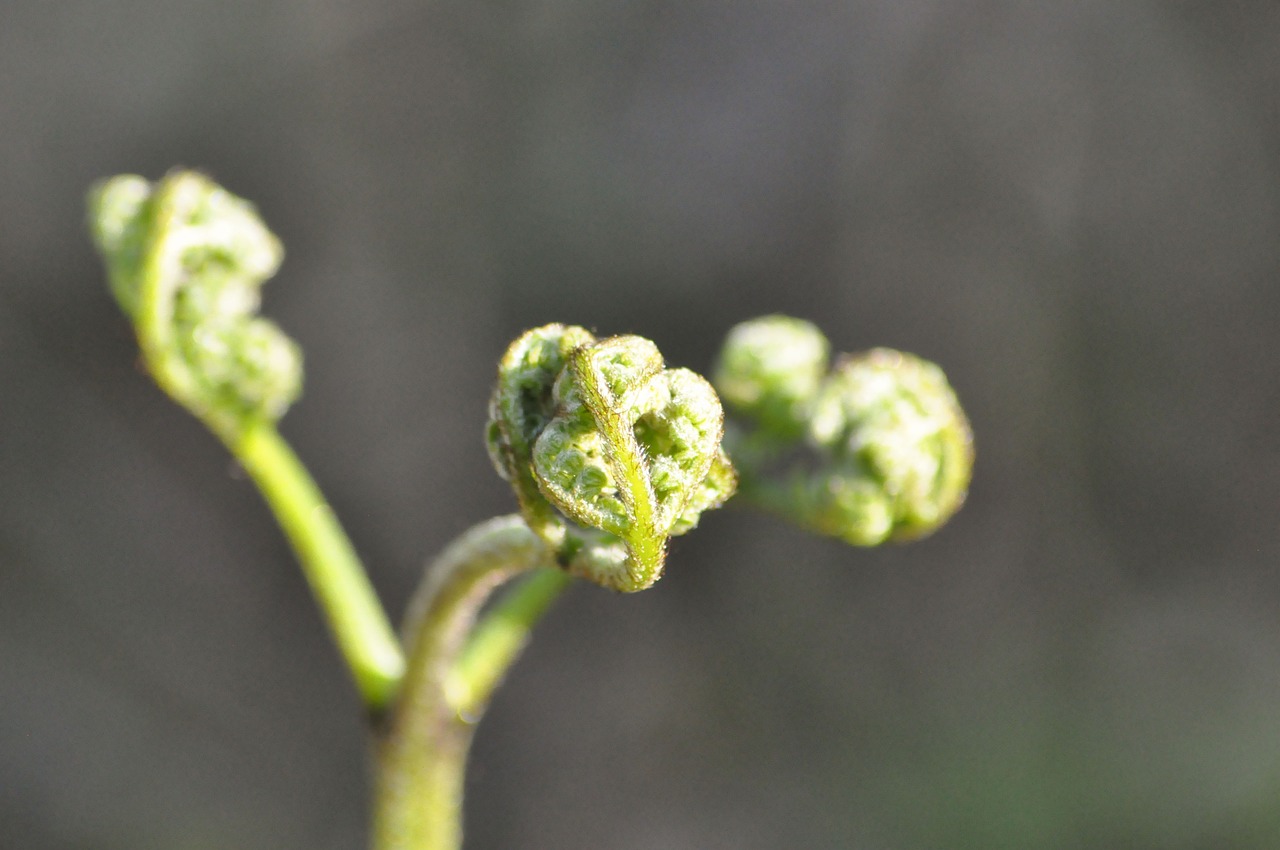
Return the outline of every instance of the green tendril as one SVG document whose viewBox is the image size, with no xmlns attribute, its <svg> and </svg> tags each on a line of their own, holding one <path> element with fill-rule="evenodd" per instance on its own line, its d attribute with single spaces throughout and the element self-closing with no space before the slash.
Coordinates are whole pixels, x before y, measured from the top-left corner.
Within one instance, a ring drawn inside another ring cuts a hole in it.
<svg viewBox="0 0 1280 850">
<path fill-rule="evenodd" d="M 912 539 L 931 533 L 953 515 L 965 499 L 973 462 L 972 438 L 967 419 L 940 368 L 911 354 L 885 349 L 840 358 L 833 369 L 827 370 L 827 341 L 812 324 L 781 316 L 771 316 L 741 324 L 729 334 L 715 377 L 735 422 L 727 441 L 742 476 L 743 495 L 811 529 L 860 546 Z"/>
<path fill-rule="evenodd" d="M 275 324 L 257 315 L 261 286 L 279 267 L 283 249 L 251 206 L 198 173 L 177 171 L 154 183 L 133 175 L 114 177 L 95 187 L 89 198 L 89 227 L 105 263 L 112 292 L 135 329 L 144 366 L 159 386 L 220 437 L 265 498 L 296 554 L 369 710 L 384 710 L 394 697 L 404 670 L 403 652 L 353 547 L 314 481 L 274 426 L 302 389 L 302 360 L 299 348 Z"/>
<path fill-rule="evenodd" d="M 598 340 L 583 328 L 549 325 L 526 332 L 511 345 L 501 362 L 487 432 L 489 451 L 500 474 L 513 485 L 527 524 L 558 552 L 571 571 L 612 589 L 630 592 L 650 587 L 661 575 L 667 538 L 695 527 L 702 512 L 722 504 L 735 490 L 737 476 L 719 444 L 723 435 L 723 411 L 714 389 L 705 379 L 686 369 L 667 369 L 655 344 L 638 336 L 622 336 Z"/>
</svg>

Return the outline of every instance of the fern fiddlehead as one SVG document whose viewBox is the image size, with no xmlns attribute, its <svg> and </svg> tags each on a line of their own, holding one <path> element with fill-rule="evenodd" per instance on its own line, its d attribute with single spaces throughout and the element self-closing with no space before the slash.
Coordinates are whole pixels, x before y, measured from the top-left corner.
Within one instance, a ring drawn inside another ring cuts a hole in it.
<svg viewBox="0 0 1280 850">
<path fill-rule="evenodd" d="M 687 369 L 667 369 L 655 344 L 638 336 L 619 336 L 599 340 L 583 328 L 549 324 L 526 332 L 510 346 L 500 365 L 487 432 L 489 452 L 500 475 L 512 483 L 527 523 L 559 554 L 572 573 L 612 589 L 627 592 L 648 588 L 661 577 L 667 538 L 695 527 L 702 512 L 721 504 L 735 491 L 736 475 L 720 445 L 723 432 L 723 412 L 715 391 L 705 379 Z"/>
<path fill-rule="evenodd" d="M 830 368 L 828 341 L 813 324 L 784 316 L 769 316 L 743 323 L 730 331 L 714 377 L 734 420 L 727 441 L 742 477 L 743 496 L 810 529 L 861 546 L 926 536 L 949 519 L 965 500 L 973 461 L 973 445 L 969 423 L 942 371 L 934 364 L 907 353 L 881 348 L 858 355 L 841 355 Z"/>
</svg>

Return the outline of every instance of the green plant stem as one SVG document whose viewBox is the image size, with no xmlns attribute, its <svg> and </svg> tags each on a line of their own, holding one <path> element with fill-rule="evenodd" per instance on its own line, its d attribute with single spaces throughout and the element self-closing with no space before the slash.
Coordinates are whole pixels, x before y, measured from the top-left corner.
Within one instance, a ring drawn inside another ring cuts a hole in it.
<svg viewBox="0 0 1280 850">
<path fill-rule="evenodd" d="M 294 550 L 367 707 L 376 713 L 391 701 L 404 673 L 404 654 L 351 543 L 310 475 L 272 423 L 262 422 L 248 426 L 237 438 L 226 440 L 229 448 L 260 490 Z"/>
<path fill-rule="evenodd" d="M 521 573 L 556 566 L 553 552 L 516 516 L 498 518 L 472 528 L 452 544 L 430 568 L 406 618 L 407 667 L 400 691 L 378 747 L 372 847 L 376 850 L 459 850 L 462 838 L 462 795 L 466 758 L 475 727 L 504 671 L 517 657 L 532 626 L 568 582 L 568 578 L 550 571 L 538 572 L 506 598 L 476 627 L 476 619 L 483 604 L 497 587 Z"/>
<path fill-rule="evenodd" d="M 543 568 L 537 570 L 506 593 L 477 624 L 446 680 L 446 690 L 449 700 L 461 717 L 477 720 L 505 673 L 527 645 L 532 628 L 573 579 L 570 574 L 556 568 Z"/>
</svg>

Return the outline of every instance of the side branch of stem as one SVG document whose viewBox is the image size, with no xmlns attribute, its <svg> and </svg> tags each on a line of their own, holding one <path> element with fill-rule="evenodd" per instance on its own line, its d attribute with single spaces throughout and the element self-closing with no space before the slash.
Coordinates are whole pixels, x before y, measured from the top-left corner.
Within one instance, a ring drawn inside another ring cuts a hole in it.
<svg viewBox="0 0 1280 850">
<path fill-rule="evenodd" d="M 404 657 L 397 638 L 358 557 L 322 493 L 292 450 L 271 423 L 263 422 L 250 426 L 235 441 L 227 441 L 230 449 L 258 487 L 293 548 L 367 707 L 375 713 L 385 707 L 396 691 L 404 671 Z"/>
</svg>

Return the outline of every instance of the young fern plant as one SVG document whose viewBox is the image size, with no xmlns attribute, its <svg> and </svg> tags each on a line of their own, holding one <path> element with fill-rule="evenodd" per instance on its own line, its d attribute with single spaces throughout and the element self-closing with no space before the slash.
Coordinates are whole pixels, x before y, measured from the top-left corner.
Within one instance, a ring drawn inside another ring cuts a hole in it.
<svg viewBox="0 0 1280 850">
<path fill-rule="evenodd" d="M 143 364 L 159 386 L 220 438 L 261 491 L 295 551 L 369 713 L 376 768 L 371 847 L 375 850 L 456 850 L 461 847 L 462 788 L 467 753 L 477 721 L 541 615 L 575 577 L 624 594 L 647 589 L 663 574 L 667 538 L 693 530 L 703 512 L 721 505 L 738 491 L 744 498 L 812 529 L 860 545 L 919 537 L 944 523 L 963 501 L 973 457 L 968 424 L 940 369 L 911 355 L 881 349 L 828 366 L 828 343 L 812 324 L 777 316 L 747 322 L 730 332 L 712 384 L 691 370 L 667 368 L 654 342 L 628 335 L 599 339 L 583 328 L 551 323 L 516 338 L 500 360 L 485 437 L 493 465 L 514 491 L 520 513 L 483 522 L 462 535 L 427 569 L 397 637 L 353 548 L 306 469 L 275 428 L 302 388 L 299 347 L 258 312 L 260 287 L 281 263 L 282 249 L 251 206 L 196 172 L 175 171 L 154 184 L 133 175 L 106 180 L 90 194 L 90 226 L 119 306 L 135 326 Z M 494 604 L 485 605 L 496 590 L 518 579 Z M 732 416 L 727 429 L 722 396 Z"/>
<path fill-rule="evenodd" d="M 961 507 L 966 496 L 974 458 L 971 430 L 961 406 L 939 366 L 907 353 L 880 347 L 858 355 L 840 355 L 832 366 L 828 341 L 812 323 L 784 316 L 768 316 L 742 323 L 730 330 L 714 376 L 722 397 L 735 417 L 725 441 L 740 473 L 743 497 L 810 530 L 862 546 L 915 539 L 935 531 Z"/>
</svg>

